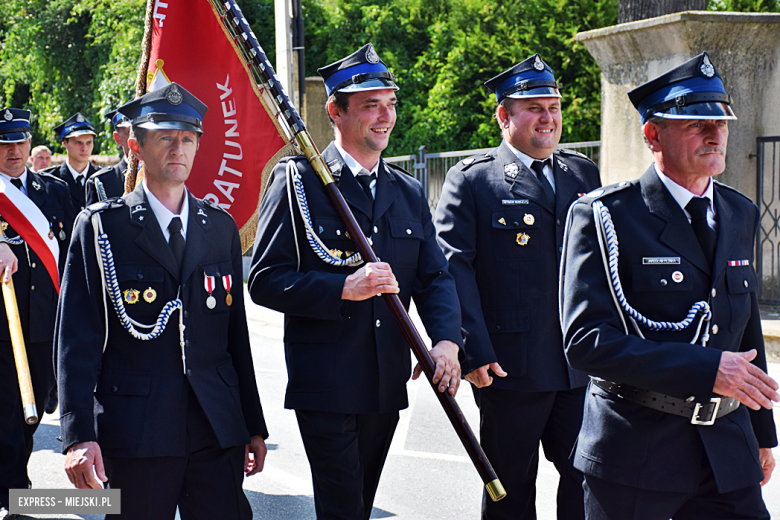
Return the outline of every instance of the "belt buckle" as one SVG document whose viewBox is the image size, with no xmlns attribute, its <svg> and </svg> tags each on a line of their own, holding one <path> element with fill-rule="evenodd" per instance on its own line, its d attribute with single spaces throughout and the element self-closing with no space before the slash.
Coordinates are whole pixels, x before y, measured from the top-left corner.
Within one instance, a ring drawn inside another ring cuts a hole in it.
<svg viewBox="0 0 780 520">
<path fill-rule="evenodd" d="M 691 419 L 691 424 L 696 425 L 708 426 L 713 425 L 717 417 L 717 415 L 722 399 L 721 397 L 713 397 L 707 405 L 703 405 L 700 403 L 696 403 Z M 711 414 L 710 419 L 704 420 L 699 420 L 699 415 L 703 407 L 708 406 L 714 404 Z"/>
</svg>

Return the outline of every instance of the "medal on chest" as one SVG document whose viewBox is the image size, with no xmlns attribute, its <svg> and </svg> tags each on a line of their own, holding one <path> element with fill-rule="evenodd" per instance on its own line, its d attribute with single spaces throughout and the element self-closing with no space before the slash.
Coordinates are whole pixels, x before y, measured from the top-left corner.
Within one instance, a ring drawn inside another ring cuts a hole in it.
<svg viewBox="0 0 780 520">
<path fill-rule="evenodd" d="M 208 294 L 206 301 L 206 306 L 210 309 L 214 309 L 216 306 L 216 299 L 212 294 L 215 288 L 216 277 L 212 276 L 209 276 L 204 273 L 205 278 L 204 283 L 204 287 Z"/>
<path fill-rule="evenodd" d="M 227 275 L 222 277 L 223 286 L 227 293 L 226 298 L 226 302 L 227 306 L 232 306 L 233 298 L 230 292 L 232 287 L 232 275 Z"/>
</svg>

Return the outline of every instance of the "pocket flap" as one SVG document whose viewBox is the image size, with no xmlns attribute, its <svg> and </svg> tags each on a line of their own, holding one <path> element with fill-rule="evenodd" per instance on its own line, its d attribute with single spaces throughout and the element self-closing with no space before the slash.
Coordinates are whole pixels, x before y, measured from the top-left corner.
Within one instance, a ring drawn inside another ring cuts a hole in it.
<svg viewBox="0 0 780 520">
<path fill-rule="evenodd" d="M 162 266 L 153 264 L 139 264 L 116 264 L 116 274 L 119 282 L 137 280 L 140 282 L 164 282 L 164 269 Z"/>
<path fill-rule="evenodd" d="M 756 279 L 755 274 L 751 266 L 730 266 L 726 268 L 726 278 L 728 291 L 732 294 L 741 294 L 756 291 Z"/>
<path fill-rule="evenodd" d="M 233 274 L 232 262 L 229 260 L 220 262 L 207 264 L 201 266 L 206 275 L 219 277 Z M 235 283 L 236 281 L 232 281 Z"/>
<path fill-rule="evenodd" d="M 540 211 L 532 209 L 524 209 L 502 208 L 504 209 L 492 211 L 491 217 L 492 219 L 491 224 L 494 229 L 517 229 L 536 228 L 540 226 Z"/>
<path fill-rule="evenodd" d="M 407 219 L 388 219 L 391 234 L 393 238 L 408 238 L 423 239 L 423 227 L 421 222 Z"/>
<path fill-rule="evenodd" d="M 141 396 L 150 394 L 151 382 L 151 373 L 135 372 L 106 371 L 100 375 L 96 391 L 98 393 L 116 395 L 136 395 Z"/>
<path fill-rule="evenodd" d="M 506 333 L 523 332 L 529 330 L 530 326 L 530 308 L 508 308 L 506 309 L 484 309 L 484 316 L 487 328 L 489 333 Z"/>
</svg>

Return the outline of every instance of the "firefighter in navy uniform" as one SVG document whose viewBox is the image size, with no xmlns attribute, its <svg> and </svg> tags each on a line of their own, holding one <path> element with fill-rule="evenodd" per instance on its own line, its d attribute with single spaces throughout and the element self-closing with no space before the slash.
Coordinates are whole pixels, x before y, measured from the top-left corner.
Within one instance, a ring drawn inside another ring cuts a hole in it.
<svg viewBox="0 0 780 520">
<path fill-rule="evenodd" d="M 93 471 L 112 488 L 122 489 L 122 518 L 173 519 L 178 505 L 182 519 L 252 518 L 251 508 L 242 490 L 243 471 L 250 475 L 262 469 L 267 433 L 254 373 L 243 297 L 240 237 L 234 220 L 221 208 L 192 196 L 184 186 L 194 160 L 206 106 L 176 83 L 139 98 L 120 108 L 133 122 L 130 150 L 145 163 L 145 179 L 128 195 L 92 205 L 77 218 L 60 300 L 58 338 L 62 438 L 68 476 L 77 488 L 100 487 Z M 112 258 L 102 256 L 110 247 Z M 96 229 L 102 241 L 95 243 Z"/>
<path fill-rule="evenodd" d="M 125 190 L 125 172 L 128 166 L 127 159 L 129 152 L 128 144 L 131 128 L 131 121 L 117 110 L 112 110 L 104 116 L 112 122 L 113 130 L 113 138 L 122 151 L 123 155 L 119 163 L 112 166 L 106 166 L 87 179 L 85 186 L 85 196 L 87 205 L 110 198 L 121 197 Z"/>
<path fill-rule="evenodd" d="M 52 350 L 57 302 L 57 289 L 35 250 L 21 239 L 13 228 L 0 216 L 2 231 L 0 238 L 0 274 L 9 268 L 13 278 L 20 318 L 30 369 L 34 394 L 38 412 L 42 412 L 50 389 L 54 384 Z M 6 185 L 11 184 L 38 207 L 49 223 L 51 239 L 57 241 L 59 248 L 59 268 L 62 272 L 75 215 L 65 183 L 47 174 L 33 172 L 25 167 L 30 151 L 30 111 L 6 108 L 0 111 L 0 175 Z M 0 519 L 16 518 L 8 512 L 9 488 L 27 488 L 30 484 L 27 472 L 27 464 L 33 448 L 33 435 L 39 424 L 29 425 L 25 423 L 10 334 L 4 304 L 0 303 L 3 315 L 0 319 L 0 428 Z"/>
<path fill-rule="evenodd" d="M 435 219 L 438 241 L 449 262 L 449 269 L 457 284 L 465 333 L 463 370 L 473 387 L 481 418 L 481 444 L 507 490 L 507 497 L 497 503 L 483 496 L 483 519 L 535 519 L 535 487 L 540 441 L 547 458 L 554 463 L 560 475 L 558 494 L 558 519 L 582 519 L 582 474 L 572 466 L 569 456 L 579 430 L 587 376 L 569 368 L 565 358 L 558 311 L 558 271 L 567 209 L 580 195 L 601 186 L 597 166 L 580 153 L 557 149 L 562 127 L 559 85 L 551 69 L 537 53 L 485 83 L 486 89 L 498 99 L 496 118 L 504 138 L 498 148 L 460 162 L 447 173 Z"/>
<path fill-rule="evenodd" d="M 772 401 L 778 401 L 777 384 L 765 373 L 767 368 L 753 269 L 754 243 L 759 227 L 759 211 L 748 198 L 712 178 L 724 171 L 729 121 L 736 118 L 721 79 L 708 55 L 703 53 L 631 91 L 628 96 L 642 118 L 644 136 L 653 152 L 654 164 L 638 179 L 595 191 L 573 205 L 567 224 L 562 286 L 562 318 L 567 357 L 573 367 L 592 375 L 574 461 L 585 475 L 585 502 L 588 519 L 686 520 L 691 519 L 769 519 L 759 484 L 768 482 L 775 464 L 771 449 L 778 444 L 772 414 Z"/>
<path fill-rule="evenodd" d="M 328 111 L 335 128 L 335 139 L 322 154 L 363 232 L 372 239 L 374 249 L 382 263 L 352 264 L 356 248 L 315 173 L 303 157 L 284 160 L 277 167 L 261 205 L 253 261 L 248 284 L 253 301 L 285 313 L 285 352 L 289 379 L 284 406 L 295 410 L 313 477 L 315 506 L 318 518 L 368 519 L 401 409 L 408 407 L 406 383 L 412 370 L 408 343 L 383 298 L 374 297 L 382 293 L 397 293 L 407 309 L 412 297 L 434 346 L 432 352 L 439 391 L 456 392 L 460 374 L 457 355 L 461 341 L 460 318 L 455 287 L 436 242 L 427 199 L 420 184 L 401 169 L 380 159 L 395 122 L 396 84 L 371 43 L 347 57 L 319 70 L 329 95 Z M 308 204 L 288 201 L 288 174 L 299 176 Z M 316 253 L 306 236 L 302 211 L 319 241 Z"/>
<path fill-rule="evenodd" d="M 100 169 L 91 164 L 90 158 L 94 145 L 94 140 L 96 133 L 93 124 L 79 112 L 53 129 L 67 153 L 67 158 L 61 165 L 48 168 L 44 171 L 66 182 L 70 190 L 73 207 L 78 211 L 84 208 L 86 204 L 85 189 L 86 180 Z"/>
</svg>

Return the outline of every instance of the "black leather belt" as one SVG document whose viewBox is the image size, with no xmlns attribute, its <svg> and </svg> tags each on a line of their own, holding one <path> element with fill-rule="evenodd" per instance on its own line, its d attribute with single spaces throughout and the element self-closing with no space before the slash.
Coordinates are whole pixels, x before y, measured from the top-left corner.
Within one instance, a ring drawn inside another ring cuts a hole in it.
<svg viewBox="0 0 780 520">
<path fill-rule="evenodd" d="M 704 404 L 685 400 L 670 396 L 657 392 L 640 389 L 626 384 L 622 384 L 591 377 L 592 383 L 606 391 L 628 401 L 659 411 L 684 417 L 690 419 L 692 424 L 706 426 L 714 424 L 715 420 L 732 412 L 738 408 L 740 404 L 736 399 L 729 397 L 713 397 L 709 402 Z"/>
</svg>

